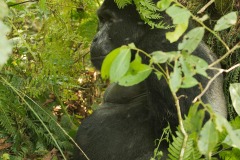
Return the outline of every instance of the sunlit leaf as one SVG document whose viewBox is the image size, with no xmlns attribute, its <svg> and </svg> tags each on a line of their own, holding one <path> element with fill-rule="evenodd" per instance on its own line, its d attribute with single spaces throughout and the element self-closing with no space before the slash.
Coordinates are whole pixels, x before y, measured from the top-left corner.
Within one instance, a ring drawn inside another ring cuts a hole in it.
<svg viewBox="0 0 240 160">
<path fill-rule="evenodd" d="M 187 53 L 192 53 L 197 47 L 201 41 L 204 35 L 204 28 L 202 27 L 198 27 L 196 28 L 195 28 L 191 30 L 185 35 L 184 36 L 183 42 L 181 43 L 179 43 L 178 48 L 180 50 L 185 50 L 189 52 Z"/>
<path fill-rule="evenodd" d="M 155 64 L 160 63 L 164 63 L 173 61 L 173 60 L 179 56 L 179 53 L 177 52 L 168 52 L 156 51 L 150 54 L 152 55 L 151 62 L 153 63 L 157 63 Z"/>
<path fill-rule="evenodd" d="M 125 47 L 121 47 L 120 50 L 120 52 L 113 61 L 110 69 L 110 81 L 112 82 L 116 82 L 125 75 L 129 68 L 131 59 L 131 53 L 130 49 Z"/>
<path fill-rule="evenodd" d="M 208 77 L 207 73 L 206 72 L 206 71 L 208 67 L 208 63 L 204 60 L 201 58 L 194 55 L 190 55 L 186 57 L 185 56 L 185 61 L 193 67 L 194 71 L 195 72 L 206 77 Z"/>
<path fill-rule="evenodd" d="M 190 88 L 197 85 L 198 83 L 198 81 L 192 76 L 184 76 L 182 82 L 181 88 Z"/>
<path fill-rule="evenodd" d="M 205 114 L 205 111 L 201 109 L 200 111 L 199 108 L 199 103 L 194 103 L 196 104 L 192 104 L 194 105 L 190 107 L 187 118 L 184 125 L 186 129 L 189 133 L 198 132 L 201 130 Z"/>
<path fill-rule="evenodd" d="M 184 23 L 186 24 L 177 24 L 175 30 L 172 32 L 167 32 L 166 34 L 166 38 L 172 43 L 177 41 L 183 34 L 186 30 L 188 26 L 188 23 Z"/>
<path fill-rule="evenodd" d="M 120 52 L 121 50 L 121 48 L 118 48 L 114 50 L 109 53 L 105 58 L 102 65 L 101 70 L 101 77 L 104 79 L 108 79 L 110 74 L 110 68 L 114 59 L 115 59 Z"/>
<path fill-rule="evenodd" d="M 225 15 L 218 20 L 217 23 L 214 28 L 215 31 L 220 31 L 228 28 L 236 24 L 237 20 L 237 12 L 232 12 L 230 13 L 226 15 Z"/>
<path fill-rule="evenodd" d="M 175 30 L 172 32 L 168 32 L 166 33 L 166 37 L 171 43 L 177 41 L 182 35 L 186 30 L 188 26 L 188 22 L 191 15 L 191 13 L 187 10 L 183 8 L 181 8 L 175 5 L 173 5 L 167 9 L 166 12 L 172 19 L 173 20 L 173 24 L 177 25 L 176 26 Z"/>
<path fill-rule="evenodd" d="M 223 142 L 224 143 L 229 145 L 230 146 L 240 149 L 240 129 L 236 130 L 231 130 L 231 132 L 228 131 L 229 134 L 227 136 Z"/>
<path fill-rule="evenodd" d="M 159 72 L 154 72 L 156 75 L 158 80 L 160 80 L 162 78 L 163 74 L 162 72 L 158 71 Z"/>
<path fill-rule="evenodd" d="M 181 8 L 175 5 L 173 5 L 167 9 L 166 12 L 173 20 L 173 24 L 188 24 L 189 19 L 191 15 L 190 11 L 186 10 L 188 9 Z"/>
<path fill-rule="evenodd" d="M 198 141 L 198 146 L 199 150 L 202 154 L 207 155 L 213 151 L 218 142 L 218 133 L 213 122 L 211 121 L 213 120 L 208 120 L 210 121 L 207 121 L 205 125 L 203 127 L 200 133 L 200 137 Z"/>
<path fill-rule="evenodd" d="M 230 84 L 230 88 L 229 89 L 232 102 L 232 104 L 234 108 L 238 115 L 240 115 L 240 83 L 232 83 L 234 84 Z"/>
<path fill-rule="evenodd" d="M 162 0 L 158 2 L 157 5 L 157 7 L 161 10 L 159 11 L 163 11 L 167 9 L 170 5 L 172 1 L 173 0 Z"/>
<path fill-rule="evenodd" d="M 145 64 L 142 64 L 142 62 L 141 58 L 137 53 L 133 62 L 131 62 L 129 69 L 125 75 L 118 81 L 120 85 L 127 86 L 131 86 L 135 84 L 137 84 L 141 82 L 147 78 L 151 73 L 152 72 L 152 68 L 149 66 Z"/>
<path fill-rule="evenodd" d="M 227 144 L 229 145 L 237 148 L 240 149 L 240 136 L 239 132 L 240 130 L 233 130 L 232 126 L 230 124 L 225 117 L 220 116 L 222 115 L 216 114 L 215 116 L 216 120 L 215 118 L 216 129 L 220 132 L 224 131 L 225 129 L 228 134 L 224 141 L 222 142 Z"/>
<path fill-rule="evenodd" d="M 179 62 L 177 61 L 175 61 L 174 70 L 170 75 L 169 85 L 172 91 L 173 92 L 177 92 L 181 85 L 182 81 L 181 69 L 179 67 Z"/>
</svg>

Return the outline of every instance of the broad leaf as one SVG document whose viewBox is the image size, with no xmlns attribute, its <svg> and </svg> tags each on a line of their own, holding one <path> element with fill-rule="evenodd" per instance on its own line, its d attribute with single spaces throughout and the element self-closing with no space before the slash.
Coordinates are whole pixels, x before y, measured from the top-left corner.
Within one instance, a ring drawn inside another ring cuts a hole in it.
<svg viewBox="0 0 240 160">
<path fill-rule="evenodd" d="M 181 50 L 185 50 L 189 52 L 187 53 L 192 53 L 197 47 L 201 41 L 204 35 L 204 28 L 202 27 L 198 27 L 196 28 L 195 28 L 189 31 L 184 37 L 183 42 L 178 45 L 178 49 Z"/>
<path fill-rule="evenodd" d="M 168 52 L 156 51 L 150 54 L 152 55 L 151 62 L 156 64 L 159 63 L 164 63 L 173 61 L 173 60 L 179 56 L 179 53 L 177 52 Z"/>
<path fill-rule="evenodd" d="M 183 8 L 181 8 L 175 5 L 173 5 L 167 9 L 166 12 L 172 19 L 173 20 L 173 24 L 177 25 L 176 26 L 175 30 L 172 32 L 170 32 L 166 33 L 166 37 L 171 43 L 177 41 L 180 37 L 186 30 L 188 26 L 188 22 L 191 15 L 191 13 L 187 10 Z"/>
<path fill-rule="evenodd" d="M 223 132 L 221 131 L 226 130 L 228 134 L 224 141 L 222 142 L 225 143 L 233 147 L 235 147 L 239 149 L 240 149 L 240 130 L 233 130 L 232 125 L 231 127 L 230 123 L 226 120 L 227 119 L 218 114 L 216 114 L 215 125 L 216 123 L 216 128 L 219 132 Z"/>
<path fill-rule="evenodd" d="M 223 142 L 224 143 L 228 144 L 230 146 L 240 149 L 240 129 L 236 130 L 231 130 L 231 132 L 228 131 L 229 134 L 227 136 Z"/>
<path fill-rule="evenodd" d="M 163 74 L 163 73 L 159 71 L 154 73 L 156 74 L 158 80 L 160 80 L 162 78 Z"/>
<path fill-rule="evenodd" d="M 174 70 L 170 75 L 169 85 L 171 90 L 173 91 L 171 92 L 177 92 L 181 85 L 182 81 L 182 73 L 180 68 L 179 67 L 179 62 L 177 61 L 175 61 Z"/>
<path fill-rule="evenodd" d="M 163 11 L 167 9 L 170 5 L 172 1 L 173 0 L 162 0 L 158 2 L 157 5 L 157 7 L 161 10 L 159 11 Z"/>
<path fill-rule="evenodd" d="M 199 132 L 201 130 L 205 114 L 205 111 L 201 109 L 200 111 L 199 108 L 199 103 L 195 103 L 194 105 L 193 103 L 193 107 L 192 105 L 189 110 L 188 115 L 184 121 L 184 126 L 188 133 Z"/>
<path fill-rule="evenodd" d="M 187 10 L 183 8 L 181 8 L 175 5 L 173 5 L 167 9 L 166 12 L 173 20 L 173 24 L 188 24 L 188 21 L 191 15 L 191 13 Z"/>
<path fill-rule="evenodd" d="M 208 67 L 208 63 L 204 60 L 201 58 L 194 55 L 190 55 L 188 56 L 187 56 L 185 60 L 186 60 L 187 63 L 191 64 L 192 68 L 193 66 L 194 72 L 195 72 L 202 75 L 206 77 L 208 77 L 207 73 L 206 72 L 206 71 Z"/>
<path fill-rule="evenodd" d="M 199 150 L 202 154 L 207 155 L 213 151 L 218 142 L 218 133 L 213 122 L 211 121 L 213 120 L 211 120 L 207 121 L 207 122 L 202 129 L 200 133 L 200 137 L 198 141 L 198 146 Z"/>
<path fill-rule="evenodd" d="M 181 87 L 182 88 L 190 88 L 195 86 L 199 83 L 198 82 L 193 76 L 184 76 L 182 82 L 183 80 Z"/>
<path fill-rule="evenodd" d="M 149 66 L 145 64 L 142 64 L 142 62 L 141 58 L 137 53 L 136 56 L 133 62 L 131 62 L 129 69 L 125 75 L 118 81 L 120 85 L 125 86 L 131 86 L 135 84 L 137 84 L 141 82 L 147 78 L 151 73 L 152 72 L 152 68 Z"/>
<path fill-rule="evenodd" d="M 110 74 L 110 67 L 111 67 L 114 60 L 120 52 L 121 52 L 122 48 L 118 48 L 114 50 L 109 53 L 105 58 L 102 65 L 101 70 L 101 77 L 104 79 L 108 79 Z"/>
<path fill-rule="evenodd" d="M 226 15 L 225 15 L 218 20 L 217 23 L 214 28 L 214 31 L 220 31 L 228 28 L 236 24 L 237 20 L 237 12 L 232 12 L 230 13 Z"/>
<path fill-rule="evenodd" d="M 131 59 L 131 52 L 129 48 L 121 47 L 120 50 L 120 52 L 113 61 L 110 69 L 110 81 L 113 82 L 117 82 L 119 80 L 125 75 L 129 68 Z"/>
<path fill-rule="evenodd" d="M 166 34 L 166 38 L 172 43 L 177 41 L 183 34 L 186 30 L 188 26 L 188 23 L 184 23 L 182 24 L 177 24 L 175 30 L 172 32 L 167 32 Z"/>
<path fill-rule="evenodd" d="M 240 116 L 240 83 L 232 83 L 234 84 L 230 84 L 230 88 L 229 89 L 232 102 L 234 108 L 238 115 Z"/>
</svg>

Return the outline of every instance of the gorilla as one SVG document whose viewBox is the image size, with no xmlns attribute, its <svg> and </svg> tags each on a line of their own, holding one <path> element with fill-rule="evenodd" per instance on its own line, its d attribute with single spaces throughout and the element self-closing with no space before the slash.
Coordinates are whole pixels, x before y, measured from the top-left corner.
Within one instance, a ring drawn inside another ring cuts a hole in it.
<svg viewBox="0 0 240 160">
<path fill-rule="evenodd" d="M 163 129 L 169 125 L 175 130 L 178 123 L 178 119 L 174 101 L 168 85 L 164 79 L 158 80 L 153 72 L 147 79 L 140 83 L 129 87 L 121 86 L 116 83 L 111 84 L 106 90 L 104 95 L 102 104 L 94 113 L 83 121 L 78 130 L 76 138 L 77 143 L 91 160 L 145 160 L 150 159 L 153 154 L 154 148 L 156 147 L 154 141 L 162 136 Z M 114 0 L 105 0 L 97 13 L 99 20 L 98 31 L 91 45 L 91 61 L 96 68 L 100 69 L 104 58 L 109 52 L 118 47 L 132 43 L 137 47 L 149 53 L 157 50 L 166 51 L 176 51 L 178 42 L 172 43 L 166 40 L 165 35 L 168 29 L 153 29 L 143 22 L 134 5 L 128 5 L 122 9 L 118 8 Z M 220 75 L 212 84 L 202 98 L 205 103 L 210 103 L 214 111 L 226 117 L 226 109 L 222 86 L 223 81 Z M 189 89 L 182 89 L 178 91 L 178 95 L 186 95 L 180 101 L 181 110 L 183 115 L 187 113 L 191 105 L 193 100 L 200 92 L 197 86 Z M 214 62 L 217 58 L 202 41 L 193 54 L 202 58 L 209 63 Z M 196 77 L 203 87 L 207 85 L 208 79 L 202 76 L 198 75 Z M 78 150 L 73 157 L 77 160 L 83 160 L 87 158 Z M 167 152 L 168 145 L 161 142 L 160 150 Z M 213 71 L 208 71 L 208 75 L 212 77 L 216 73 Z M 165 16 L 167 24 L 171 19 Z M 214 66 L 220 68 L 220 65 Z M 154 0 L 155 4 L 158 1 Z"/>
</svg>

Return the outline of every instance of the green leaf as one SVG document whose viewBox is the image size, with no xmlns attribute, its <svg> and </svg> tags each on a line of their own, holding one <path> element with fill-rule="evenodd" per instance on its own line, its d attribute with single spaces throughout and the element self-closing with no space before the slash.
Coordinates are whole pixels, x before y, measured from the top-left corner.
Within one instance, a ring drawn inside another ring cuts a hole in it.
<svg viewBox="0 0 240 160">
<path fill-rule="evenodd" d="M 145 64 L 142 64 L 142 62 L 141 58 L 137 53 L 134 60 L 134 61 L 131 62 L 129 69 L 125 75 L 118 81 L 120 85 L 125 86 L 131 86 L 135 84 L 137 84 L 141 82 L 147 78 L 151 73 L 152 72 L 152 68 L 149 66 Z"/>
<path fill-rule="evenodd" d="M 194 65 L 190 63 L 194 63 L 192 62 L 189 63 L 187 60 L 190 56 L 189 54 L 183 53 L 182 52 L 182 57 L 180 57 L 179 61 L 181 65 L 182 69 L 182 73 L 183 72 L 185 76 L 191 76 L 195 75 L 196 72 L 194 70 Z"/>
<path fill-rule="evenodd" d="M 160 80 L 163 75 L 163 73 L 159 71 L 158 72 L 154 72 L 156 75 L 158 80 Z"/>
<path fill-rule="evenodd" d="M 189 19 L 191 15 L 190 11 L 186 10 L 188 9 L 181 8 L 175 5 L 173 5 L 167 9 L 166 12 L 173 20 L 173 24 L 188 24 Z"/>
<path fill-rule="evenodd" d="M 231 130 L 231 133 L 227 132 L 229 133 L 223 142 L 224 143 L 229 145 L 230 146 L 240 149 L 240 129 L 236 130 Z"/>
<path fill-rule="evenodd" d="M 218 142 L 218 133 L 216 129 L 215 130 L 215 125 L 210 119 L 209 122 L 208 120 L 202 129 L 200 133 L 200 137 L 198 141 L 198 147 L 200 152 L 205 155 L 209 155 L 209 153 L 211 153 L 214 149 Z"/>
<path fill-rule="evenodd" d="M 182 73 L 180 68 L 179 67 L 179 62 L 177 61 L 175 61 L 174 70 L 170 75 L 169 85 L 171 90 L 173 91 L 171 92 L 177 92 L 181 85 L 182 81 L 182 77 L 181 73 Z"/>
<path fill-rule="evenodd" d="M 120 52 L 113 61 L 110 69 L 110 81 L 112 82 L 116 82 L 122 78 L 127 72 L 129 68 L 131 59 L 131 53 L 130 49 L 125 47 L 121 47 L 120 50 Z"/>
<path fill-rule="evenodd" d="M 191 61 L 192 65 L 194 62 L 195 64 L 194 66 L 197 73 L 202 75 L 206 77 L 208 77 L 207 73 L 206 72 L 206 71 L 208 67 L 208 63 L 203 59 L 199 57 L 192 55 L 186 60 L 190 63 Z"/>
<path fill-rule="evenodd" d="M 227 119 L 218 114 L 215 115 L 216 120 L 215 118 L 216 129 L 221 132 L 225 129 L 226 130 L 228 134 L 224 141 L 222 142 L 225 143 L 233 147 L 235 147 L 239 149 L 240 149 L 240 136 L 239 132 L 240 130 L 233 130 L 232 125 L 231 127 L 230 123 L 226 120 Z"/>
<path fill-rule="evenodd" d="M 177 25 L 176 26 L 175 30 L 172 32 L 168 32 L 166 33 L 166 37 L 171 43 L 177 41 L 182 35 L 186 30 L 188 26 L 188 22 L 191 15 L 191 13 L 187 10 L 183 8 L 181 8 L 175 5 L 173 5 L 167 9 L 166 12 L 173 20 L 173 24 Z"/>
<path fill-rule="evenodd" d="M 101 77 L 106 80 L 107 79 L 109 78 L 110 72 L 110 68 L 112 65 L 113 61 L 117 56 L 120 52 L 121 50 L 121 48 L 118 48 L 114 50 L 109 53 L 105 58 L 102 65 L 101 70 Z"/>
<path fill-rule="evenodd" d="M 159 11 L 163 11 L 167 9 L 170 5 L 172 1 L 173 0 L 162 0 L 158 2 L 157 5 L 157 7 L 161 10 Z"/>
<path fill-rule="evenodd" d="M 206 72 L 207 68 L 208 70 L 208 63 L 204 60 L 201 58 L 194 55 L 191 55 L 187 53 L 183 52 L 182 53 L 182 57 L 180 59 L 180 63 L 182 67 L 182 70 L 185 76 L 190 76 L 190 75 L 192 76 L 196 74 L 197 73 L 206 77 L 208 77 L 207 73 Z"/>
<path fill-rule="evenodd" d="M 169 52 L 155 51 L 156 52 L 152 52 L 151 55 L 152 55 L 151 62 L 156 64 L 161 63 L 159 64 L 163 63 L 170 62 L 177 58 L 180 54 L 177 52 Z"/>
<path fill-rule="evenodd" d="M 206 68 L 207 70 L 208 65 L 205 61 L 200 58 L 193 55 L 191 55 L 187 53 L 183 52 L 182 55 L 183 56 L 179 58 L 179 61 L 182 69 L 183 75 L 181 88 L 189 88 L 194 86 L 198 84 L 198 82 L 194 77 L 195 74 L 196 76 L 196 73 L 203 75 L 207 77 Z"/>
<path fill-rule="evenodd" d="M 228 28 L 236 24 L 237 20 L 237 12 L 232 12 L 230 13 L 226 15 L 225 15 L 218 20 L 217 23 L 214 28 L 214 31 L 220 31 Z"/>
<path fill-rule="evenodd" d="M 184 121 L 184 126 L 189 134 L 196 132 L 198 133 L 201 130 L 205 114 L 205 111 L 201 109 L 200 111 L 199 108 L 199 103 L 195 103 L 194 105 L 193 103 L 193 107 L 192 105 L 189 110 L 188 115 Z"/>
<path fill-rule="evenodd" d="M 201 41 L 204 35 L 204 28 L 202 27 L 199 27 L 195 28 L 191 30 L 184 36 L 183 41 L 182 43 L 179 43 L 178 48 L 180 50 L 185 50 L 189 52 L 187 53 L 192 53 L 197 47 Z"/>
<path fill-rule="evenodd" d="M 188 23 L 184 24 L 177 24 L 175 30 L 172 32 L 167 32 L 166 34 L 166 38 L 172 43 L 177 41 L 183 34 L 186 30 L 188 26 Z"/>
<path fill-rule="evenodd" d="M 183 81 L 181 87 L 182 88 L 190 88 L 198 84 L 198 81 L 192 76 L 185 76 L 183 77 Z"/>
<path fill-rule="evenodd" d="M 229 89 L 232 102 L 232 104 L 234 108 L 238 115 L 240 115 L 240 83 L 233 83 L 232 85 L 231 83 Z"/>
</svg>

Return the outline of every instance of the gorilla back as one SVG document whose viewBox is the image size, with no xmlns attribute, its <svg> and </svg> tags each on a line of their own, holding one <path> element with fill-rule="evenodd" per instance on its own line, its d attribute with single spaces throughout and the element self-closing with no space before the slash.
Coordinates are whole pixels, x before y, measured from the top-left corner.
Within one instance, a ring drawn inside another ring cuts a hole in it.
<svg viewBox="0 0 240 160">
<path fill-rule="evenodd" d="M 102 104 L 92 115 L 85 119 L 78 129 L 76 141 L 90 159 L 95 160 L 143 160 L 150 159 L 153 153 L 155 147 L 154 140 L 160 137 L 164 128 L 169 124 L 175 129 L 178 124 L 178 119 L 173 98 L 165 79 L 158 80 L 155 74 L 151 74 L 147 79 L 139 84 L 129 87 L 120 86 L 115 83 L 110 85 L 105 92 Z M 111 51 L 116 48 L 133 42 L 139 48 L 149 53 L 157 50 L 166 51 L 176 51 L 178 42 L 172 44 L 165 39 L 165 34 L 169 30 L 159 29 L 152 29 L 142 21 L 134 5 L 129 5 L 120 10 L 113 0 L 105 0 L 97 13 L 99 18 L 99 24 L 98 31 L 92 43 L 91 50 L 91 61 L 96 68 L 100 70 L 104 57 Z M 226 111 L 225 100 L 222 89 L 222 78 L 220 75 L 212 84 L 208 90 L 202 98 L 205 103 L 210 103 L 215 111 L 226 117 Z M 186 95 L 180 99 L 180 103 L 182 114 L 186 114 L 193 100 L 200 92 L 197 86 L 189 89 L 183 89 L 179 91 L 178 95 Z M 197 49 L 192 53 L 211 63 L 215 61 L 216 57 L 202 41 Z M 199 75 L 195 76 L 204 88 L 209 80 Z M 78 160 L 86 159 L 80 151 L 76 151 L 74 158 Z M 159 147 L 165 154 L 168 146 L 164 143 Z M 213 70 L 208 72 L 211 77 L 215 74 Z M 171 20 L 166 16 L 166 23 Z M 214 67 L 220 67 L 218 64 Z"/>
</svg>

